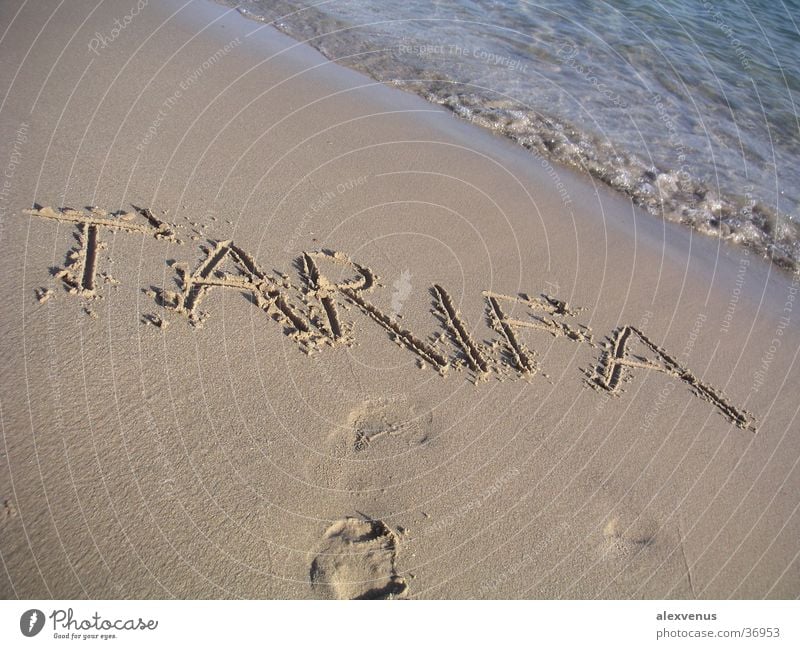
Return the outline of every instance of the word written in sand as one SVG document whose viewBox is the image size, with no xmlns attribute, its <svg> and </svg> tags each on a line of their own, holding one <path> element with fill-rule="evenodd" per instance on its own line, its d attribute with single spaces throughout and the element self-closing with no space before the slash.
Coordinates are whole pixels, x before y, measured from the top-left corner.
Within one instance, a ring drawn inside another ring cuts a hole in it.
<svg viewBox="0 0 800 649">
<path fill-rule="evenodd" d="M 528 348 L 522 336 L 527 332 L 539 332 L 601 350 L 595 364 L 586 374 L 589 386 L 616 396 L 621 393 L 623 384 L 632 380 L 634 371 L 653 370 L 684 382 L 692 393 L 711 404 L 730 422 L 743 429 L 755 430 L 753 416 L 731 404 L 722 392 L 703 381 L 635 326 L 625 325 L 614 331 L 604 345 L 595 344 L 589 328 L 576 322 L 580 311 L 547 293 L 535 298 L 525 294 L 514 296 L 484 291 L 487 323 L 498 335 L 490 345 L 477 342 L 446 288 L 437 284 L 431 288 L 432 311 L 441 324 L 442 334 L 432 343 L 411 331 L 368 299 L 378 282 L 378 277 L 370 268 L 356 262 L 343 253 L 329 250 L 305 252 L 295 261 L 301 283 L 294 286 L 287 275 L 278 276 L 265 272 L 251 255 L 233 241 L 223 240 L 201 249 L 205 255 L 192 270 L 187 264 L 175 263 L 177 291 L 159 287 L 146 291 L 163 309 L 185 316 L 193 326 L 201 326 L 209 315 L 200 308 L 212 290 L 233 290 L 241 293 L 283 327 L 283 331 L 306 352 L 353 342 L 353 324 L 342 318 L 341 309 L 354 306 L 383 329 L 399 345 L 416 355 L 421 366 L 429 366 L 444 376 L 450 368 L 469 370 L 476 382 L 493 373 L 501 377 L 532 377 L 540 371 L 535 352 Z M 54 272 L 70 293 L 89 298 L 96 297 L 97 250 L 101 247 L 100 232 L 106 229 L 142 234 L 170 242 L 178 242 L 172 229 L 144 208 L 134 208 L 135 212 L 109 214 L 93 207 L 87 213 L 66 209 L 39 208 L 25 211 L 32 216 L 76 224 L 78 245 L 69 252 L 67 267 Z M 151 315 L 149 321 L 163 326 L 167 320 Z M 347 279 L 335 281 L 329 277 L 333 274 Z M 441 342 L 446 339 L 451 344 L 448 350 Z"/>
<path fill-rule="evenodd" d="M 153 237 L 177 242 L 173 230 L 166 224 L 159 220 L 147 209 L 135 207 L 133 212 L 120 211 L 111 213 L 96 207 L 89 208 L 88 213 L 66 208 L 56 209 L 45 207 L 23 211 L 28 214 L 55 221 L 74 224 L 76 228 L 75 238 L 78 243 L 67 255 L 67 262 L 64 268 L 56 270 L 55 276 L 63 281 L 69 292 L 86 297 L 95 297 L 98 271 L 98 254 L 105 246 L 100 237 L 100 233 L 105 230 L 112 231 L 145 234 Z"/>
</svg>

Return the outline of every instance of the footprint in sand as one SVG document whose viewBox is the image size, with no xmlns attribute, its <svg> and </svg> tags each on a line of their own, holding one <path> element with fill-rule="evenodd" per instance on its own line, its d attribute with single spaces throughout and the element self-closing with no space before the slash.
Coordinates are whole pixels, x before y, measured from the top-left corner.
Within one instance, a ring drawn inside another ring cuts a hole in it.
<svg viewBox="0 0 800 649">
<path fill-rule="evenodd" d="M 395 564 L 398 545 L 397 535 L 382 521 L 351 517 L 346 517 L 335 522 L 327 529 L 311 563 L 310 576 L 312 589 L 320 597 L 338 599 L 391 599 L 406 593 L 407 587 L 405 579 L 397 575 Z"/>
<path fill-rule="evenodd" d="M 418 459 L 417 451 L 434 440 L 433 414 L 429 412 L 421 414 L 403 400 L 386 401 L 366 401 L 351 411 L 343 424 L 336 426 L 322 442 L 318 452 L 308 461 L 307 474 L 313 484 L 329 488 L 354 491 L 379 489 L 396 481 L 404 473 L 406 462 L 413 457 Z"/>
<path fill-rule="evenodd" d="M 402 452 L 414 446 L 425 444 L 431 437 L 430 425 L 432 418 L 432 413 L 422 416 L 417 415 L 412 408 L 399 402 L 367 403 L 351 412 L 347 422 L 346 433 L 348 443 L 356 453 L 360 453 L 377 447 L 379 441 L 382 455 L 389 455 Z"/>
<path fill-rule="evenodd" d="M 0 510 L 0 525 L 3 525 L 11 520 L 17 516 L 17 512 L 16 508 L 11 500 L 5 497 L 2 502 L 2 507 Z"/>
<path fill-rule="evenodd" d="M 603 549 L 604 558 L 627 558 L 632 557 L 654 544 L 657 525 L 651 521 L 637 521 L 635 525 L 625 526 L 619 517 L 614 517 L 606 524 L 603 534 L 604 538 Z"/>
<path fill-rule="evenodd" d="M 627 512 L 612 517 L 605 526 L 600 550 L 603 562 L 608 571 L 607 576 L 620 589 L 619 593 L 633 592 L 643 596 L 657 599 L 667 597 L 695 597 L 693 580 L 681 532 L 677 526 L 666 526 L 651 518 Z M 665 592 L 662 584 L 670 584 L 670 590 Z"/>
</svg>

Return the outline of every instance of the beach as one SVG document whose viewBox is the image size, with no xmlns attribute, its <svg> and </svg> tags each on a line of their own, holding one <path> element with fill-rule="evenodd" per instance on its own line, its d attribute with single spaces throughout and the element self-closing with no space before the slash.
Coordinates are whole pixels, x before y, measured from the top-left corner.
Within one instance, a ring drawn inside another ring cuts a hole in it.
<svg viewBox="0 0 800 649">
<path fill-rule="evenodd" d="M 800 595 L 800 442 L 797 423 L 800 277 L 750 251 L 644 212 L 630 197 L 453 115 L 451 111 L 336 64 L 311 47 L 213 2 L 4 3 L 0 8 L 0 128 L 2 276 L 0 444 L 0 593 L 4 598 L 485 599 L 794 599 Z"/>
</svg>

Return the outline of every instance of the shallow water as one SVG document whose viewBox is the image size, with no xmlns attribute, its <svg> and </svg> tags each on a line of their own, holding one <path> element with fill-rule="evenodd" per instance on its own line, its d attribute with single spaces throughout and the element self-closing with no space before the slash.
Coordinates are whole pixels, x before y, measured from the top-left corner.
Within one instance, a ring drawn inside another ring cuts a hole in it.
<svg viewBox="0 0 800 649">
<path fill-rule="evenodd" d="M 582 170 L 625 193 L 651 213 L 751 247 L 784 266 L 797 267 L 800 262 L 800 20 L 799 0 L 730 0 L 712 3 L 701 0 L 615 0 L 608 2 L 585 0 L 526 2 L 515 0 L 407 0 L 403 2 L 332 0 L 311 5 L 293 0 L 257 0 L 234 3 L 245 16 L 269 23 L 345 65 L 358 69 L 378 80 L 410 90 L 476 124 L 505 135 L 528 149 Z"/>
</svg>

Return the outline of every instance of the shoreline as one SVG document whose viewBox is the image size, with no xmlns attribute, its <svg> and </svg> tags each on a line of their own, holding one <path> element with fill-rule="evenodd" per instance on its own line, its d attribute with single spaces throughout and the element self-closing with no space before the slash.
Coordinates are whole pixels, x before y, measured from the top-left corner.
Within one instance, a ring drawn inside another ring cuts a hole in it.
<svg viewBox="0 0 800 649">
<path fill-rule="evenodd" d="M 371 45 L 363 56 L 354 56 L 347 50 L 347 38 L 339 42 L 336 38 L 357 27 L 311 7 L 295 11 L 289 2 L 270 10 L 254 5 L 249 8 L 223 0 L 215 0 L 218 4 L 235 9 L 247 19 L 274 28 L 303 44 L 312 47 L 330 61 L 361 73 L 385 85 L 403 90 L 447 109 L 452 115 L 519 145 L 538 159 L 545 159 L 603 184 L 634 203 L 651 217 L 678 224 L 740 248 L 747 248 L 789 273 L 800 270 L 800 223 L 756 195 L 756 187 L 751 180 L 740 191 L 724 190 L 697 176 L 691 156 L 664 104 L 665 99 L 656 92 L 648 99 L 669 134 L 677 165 L 673 168 L 651 160 L 649 165 L 626 147 L 613 146 L 603 138 L 558 115 L 541 113 L 532 106 L 514 97 L 455 79 L 446 80 L 423 64 L 430 55 L 462 57 L 470 53 L 456 45 L 401 45 L 387 48 Z M 557 60 L 599 83 L 575 61 L 576 47 L 565 43 L 556 52 Z M 619 119 L 629 118 L 630 105 L 610 93 L 607 98 L 620 109 Z M 491 60 L 486 51 L 477 46 L 471 55 L 478 60 Z M 402 57 L 409 54 L 418 55 L 416 64 Z M 316 20 L 296 17 L 297 13 L 315 16 Z M 520 66 L 507 65 L 508 70 L 516 70 Z M 357 50 L 357 41 L 349 44 Z"/>
<path fill-rule="evenodd" d="M 537 163 L 526 151 L 413 96 L 335 65 L 307 46 L 210 2 L 181 3 L 148 4 L 99 56 L 87 49 L 92 35 L 130 9 L 124 2 L 61 7 L 53 18 L 42 7 L 0 8 L 12 28 L 0 46 L 5 61 L 0 129 L 4 161 L 22 120 L 28 125 L 3 217 L 1 360 L 9 378 L 1 386 L 0 552 L 5 566 L 0 592 L 5 598 L 223 598 L 282 599 L 375 597 L 588 599 L 793 598 L 800 594 L 799 441 L 794 433 L 800 335 L 793 313 L 800 275 L 776 272 L 773 266 L 680 226 L 648 218 L 611 190 L 553 163 Z M 171 104 L 142 150 L 137 149 L 168 100 Z M 203 69 L 203 63 L 233 41 L 238 43 Z"/>
</svg>

